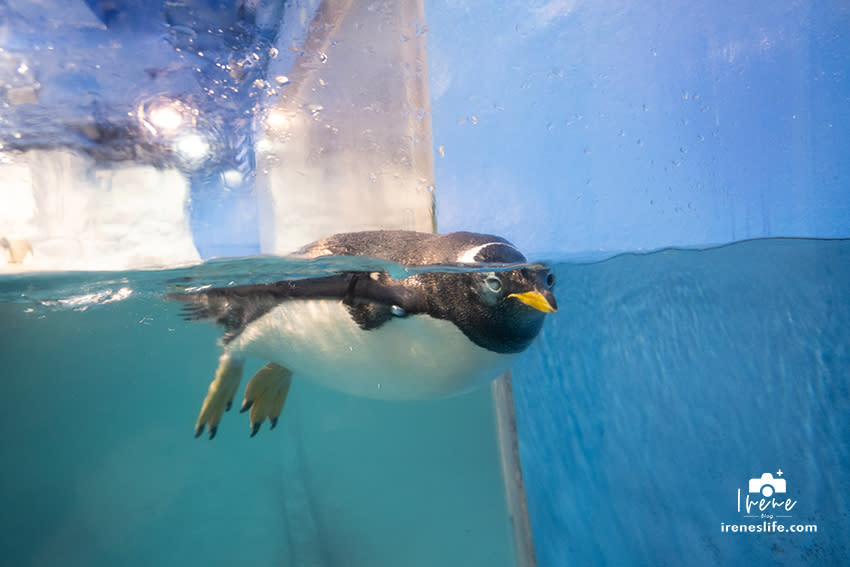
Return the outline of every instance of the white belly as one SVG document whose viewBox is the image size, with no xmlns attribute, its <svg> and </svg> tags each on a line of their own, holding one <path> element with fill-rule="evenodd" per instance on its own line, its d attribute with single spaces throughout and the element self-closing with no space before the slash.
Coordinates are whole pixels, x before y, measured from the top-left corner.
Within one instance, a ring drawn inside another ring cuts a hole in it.
<svg viewBox="0 0 850 567">
<path fill-rule="evenodd" d="M 507 369 L 516 355 L 496 353 L 473 344 L 453 323 L 421 315 L 392 319 L 376 329 L 365 331 L 357 326 L 341 302 L 318 300 L 294 300 L 285 302 L 251 324 L 226 348 L 233 355 L 248 355 L 277 363 L 291 370 L 295 378 L 307 378 L 332 389 L 366 397 L 390 399 L 416 399 L 449 396 L 473 389 L 497 377 Z"/>
</svg>

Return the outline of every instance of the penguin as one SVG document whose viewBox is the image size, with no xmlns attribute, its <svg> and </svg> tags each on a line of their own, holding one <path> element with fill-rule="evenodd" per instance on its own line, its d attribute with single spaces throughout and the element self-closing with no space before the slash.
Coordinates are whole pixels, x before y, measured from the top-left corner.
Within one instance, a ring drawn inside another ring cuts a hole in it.
<svg viewBox="0 0 850 567">
<path fill-rule="evenodd" d="M 240 412 L 249 411 L 252 438 L 267 418 L 272 430 L 278 422 L 293 376 L 353 395 L 392 400 L 440 398 L 467 392 L 499 377 L 539 334 L 546 314 L 557 312 L 553 273 L 545 264 L 529 264 L 524 255 L 506 239 L 491 235 L 466 232 L 439 234 L 392 230 L 340 233 L 304 246 L 294 257 L 309 259 L 331 256 L 352 256 L 389 261 L 411 269 L 405 278 L 395 278 L 385 271 L 350 270 L 327 276 L 169 294 L 167 298 L 184 303 L 184 320 L 212 320 L 224 327 L 223 352 L 194 429 L 197 438 L 208 428 L 210 440 L 215 437 L 223 413 L 230 409 L 241 379 L 244 360 L 250 355 L 270 362 L 248 382 Z"/>
</svg>

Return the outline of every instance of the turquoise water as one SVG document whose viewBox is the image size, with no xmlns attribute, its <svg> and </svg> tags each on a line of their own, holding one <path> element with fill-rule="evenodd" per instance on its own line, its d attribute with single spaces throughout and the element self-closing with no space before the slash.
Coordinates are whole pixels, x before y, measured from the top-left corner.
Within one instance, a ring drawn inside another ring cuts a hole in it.
<svg viewBox="0 0 850 567">
<path fill-rule="evenodd" d="M 250 258 L 166 271 L 4 277 L 0 286 L 0 341 L 3 361 L 0 460 L 0 500 L 4 511 L 0 542 L 0 557 L 14 565 L 310 565 L 512 565 L 515 554 L 504 493 L 490 392 L 486 389 L 461 397 L 433 402 L 390 403 L 354 398 L 302 382 L 295 382 L 277 428 L 251 437 L 247 416 L 228 413 L 214 441 L 194 438 L 194 423 L 217 364 L 219 329 L 180 320 L 180 305 L 161 300 L 162 293 L 182 288 L 325 274 L 340 267 L 401 269 L 386 263 L 359 260 L 296 262 L 270 258 Z M 244 373 L 249 376 L 263 364 L 256 360 Z"/>
<path fill-rule="evenodd" d="M 0 550 L 5 563 L 20 565 L 282 564 L 301 565 L 513 565 L 515 552 L 505 502 L 488 390 L 442 401 L 394 403 L 356 399 L 296 381 L 278 428 L 250 439 L 246 416 L 227 414 L 215 440 L 193 439 L 193 423 L 217 361 L 216 328 L 179 319 L 179 306 L 161 300 L 162 292 L 210 284 L 242 283 L 321 274 L 342 266 L 251 258 L 164 271 L 0 277 L 1 427 L 0 504 L 3 510 Z M 715 249 L 618 256 L 602 262 L 556 262 L 558 313 L 548 319 L 542 335 L 512 371 L 526 490 L 539 565 L 695 565 L 718 564 L 837 565 L 850 561 L 850 434 L 850 241 L 772 239 L 740 243 Z M 794 506 L 784 524 L 817 525 L 817 533 L 723 533 L 721 525 L 749 522 L 737 510 L 737 490 L 746 496 L 748 479 L 781 469 Z"/>
</svg>

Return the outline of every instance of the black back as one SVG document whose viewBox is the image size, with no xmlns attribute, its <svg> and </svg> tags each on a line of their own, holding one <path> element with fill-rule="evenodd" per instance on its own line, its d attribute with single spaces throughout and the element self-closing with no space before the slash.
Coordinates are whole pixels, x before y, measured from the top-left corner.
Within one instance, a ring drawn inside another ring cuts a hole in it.
<svg viewBox="0 0 850 567">
<path fill-rule="evenodd" d="M 396 230 L 386 230 L 336 234 L 310 244 L 298 251 L 298 255 L 312 258 L 324 256 L 360 256 L 386 260 L 413 267 L 432 265 L 450 265 L 458 263 L 458 257 L 468 250 L 485 244 L 497 243 L 484 249 L 472 261 L 477 262 L 521 263 L 526 261 L 525 257 L 505 239 L 493 235 L 465 232 L 438 234 Z"/>
</svg>

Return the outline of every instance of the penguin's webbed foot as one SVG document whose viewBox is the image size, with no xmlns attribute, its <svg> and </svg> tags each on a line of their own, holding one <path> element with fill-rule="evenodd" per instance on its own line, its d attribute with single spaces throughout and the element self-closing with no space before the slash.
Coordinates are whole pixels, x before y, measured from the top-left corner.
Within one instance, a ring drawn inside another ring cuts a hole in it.
<svg viewBox="0 0 850 567">
<path fill-rule="evenodd" d="M 200 437 L 209 425 L 209 438 L 213 439 L 217 432 L 218 426 L 224 412 L 230 409 L 236 391 L 241 380 L 243 363 L 242 359 L 233 359 L 229 354 L 225 354 L 220 357 L 215 377 L 211 383 L 195 427 L 195 438 Z"/>
<path fill-rule="evenodd" d="M 256 373 L 251 379 L 246 387 L 245 398 L 239 413 L 250 411 L 249 415 L 251 431 L 251 437 L 255 436 L 264 420 L 268 418 L 272 430 L 276 426 L 284 405 L 291 383 L 292 372 L 278 364 L 270 362 Z"/>
</svg>

